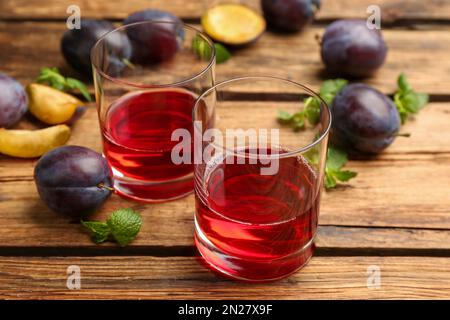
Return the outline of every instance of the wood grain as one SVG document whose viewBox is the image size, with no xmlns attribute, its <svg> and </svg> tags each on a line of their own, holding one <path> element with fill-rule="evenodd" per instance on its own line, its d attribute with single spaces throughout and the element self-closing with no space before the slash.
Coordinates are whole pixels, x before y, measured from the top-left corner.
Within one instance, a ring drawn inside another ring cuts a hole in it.
<svg viewBox="0 0 450 320">
<path fill-rule="evenodd" d="M 275 283 L 261 284 L 244 284 L 219 278 L 200 265 L 195 258 L 176 257 L 175 258 L 125 257 L 84 257 L 59 258 L 1 257 L 0 298 L 7 299 L 155 299 L 274 299 L 406 299 L 445 299 L 450 297 L 450 258 L 406 257 L 314 257 L 304 269 L 289 278 Z M 67 269 L 71 265 L 78 265 L 81 271 L 81 290 L 70 290 L 66 289 Z M 380 267 L 381 285 L 379 289 L 367 288 L 368 266 Z"/>
<path fill-rule="evenodd" d="M 450 61 L 447 56 L 450 51 L 450 32 L 446 30 L 420 30 L 410 31 L 385 29 L 384 36 L 390 49 L 386 63 L 375 76 L 366 81 L 386 93 L 393 93 L 396 89 L 396 79 L 401 72 L 405 72 L 416 90 L 436 95 L 447 95 L 450 87 Z M 323 34 L 323 27 L 313 27 L 301 34 L 283 36 L 268 32 L 257 42 L 253 45 L 234 52 L 231 60 L 216 67 L 217 80 L 222 80 L 245 75 L 268 75 L 286 77 L 307 85 L 316 90 L 324 79 L 325 75 L 319 52 L 319 45 L 314 36 Z M 0 23 L 0 58 L 2 71 L 17 78 L 25 84 L 35 79 L 41 68 L 45 66 L 56 66 L 61 68 L 64 73 L 74 75 L 73 71 L 66 65 L 60 52 L 60 39 L 65 29 L 65 24 L 61 22 L 42 23 L 30 22 L 19 23 Z"/>
<path fill-rule="evenodd" d="M 449 167 L 447 158 L 444 162 L 419 160 L 411 161 L 387 161 L 353 162 L 349 168 L 357 170 L 361 174 L 347 187 L 341 187 L 336 190 L 324 193 L 321 208 L 320 223 L 324 225 L 361 227 L 389 227 L 412 228 L 450 229 L 450 200 L 448 196 Z M 0 224 L 2 228 L 0 235 L 0 243 L 5 246 L 91 246 L 88 236 L 83 234 L 79 224 L 70 224 L 70 220 L 51 212 L 40 200 L 32 180 L 5 181 L 0 183 L 0 213 Z M 132 207 L 142 213 L 145 222 L 140 236 L 135 245 L 187 245 L 192 243 L 192 231 L 194 208 L 194 201 L 192 195 L 183 199 L 163 204 L 143 205 L 126 201 L 117 196 L 113 196 L 93 219 L 104 219 L 114 210 L 121 207 Z M 387 235 L 375 233 L 373 239 L 364 239 L 364 230 L 355 233 L 353 247 L 369 246 L 371 242 L 375 247 L 386 247 L 386 241 L 377 242 Z M 417 241 L 401 243 L 395 242 L 396 237 L 402 234 L 392 229 L 390 240 L 394 242 L 387 247 L 406 246 L 417 247 Z M 339 246 L 339 237 L 327 237 L 334 240 L 329 242 L 325 236 L 325 244 L 331 247 Z M 436 232 L 437 239 L 449 237 L 448 231 Z M 422 241 L 433 241 L 434 232 L 421 237 Z"/>
<path fill-rule="evenodd" d="M 132 12 L 149 8 L 169 11 L 185 19 L 199 18 L 204 11 L 211 5 L 220 1 L 216 0 L 173 0 L 169 1 L 163 0 L 134 0 L 122 1 L 118 0 L 102 1 L 76 0 L 48 0 L 44 2 L 35 0 L 3 0 L 0 4 L 0 18 L 17 19 L 65 19 L 68 15 L 66 11 L 69 5 L 79 5 L 83 17 L 92 18 L 122 19 Z M 381 7 L 383 20 L 387 22 L 392 22 L 413 19 L 437 20 L 450 18 L 450 2 L 446 0 L 430 0 L 426 1 L 416 0 L 340 0 L 338 1 L 324 1 L 322 7 L 317 16 L 317 21 L 341 18 L 363 18 L 368 16 L 367 9 L 371 4 Z M 260 11 L 260 0 L 230 0 L 226 2 L 240 2 Z"/>
</svg>

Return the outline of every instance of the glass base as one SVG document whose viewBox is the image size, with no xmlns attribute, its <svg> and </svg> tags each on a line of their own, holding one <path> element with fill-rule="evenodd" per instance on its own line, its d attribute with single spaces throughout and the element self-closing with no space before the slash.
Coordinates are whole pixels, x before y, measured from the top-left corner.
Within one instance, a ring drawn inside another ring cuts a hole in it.
<svg viewBox="0 0 450 320">
<path fill-rule="evenodd" d="M 195 225 L 195 241 L 197 249 L 206 263 L 212 270 L 220 274 L 233 279 L 249 282 L 266 282 L 275 281 L 286 277 L 294 273 L 304 267 L 310 261 L 315 249 L 314 238 L 310 241 L 300 250 L 287 256 L 281 258 L 270 260 L 254 260 L 231 256 L 225 252 L 222 251 L 209 241 L 196 222 Z"/>
<path fill-rule="evenodd" d="M 126 178 L 119 174 L 113 168 L 113 185 L 117 194 L 121 196 L 132 200 L 149 203 L 153 203 L 164 202 L 178 199 L 186 196 L 192 193 L 194 186 L 192 174 L 176 179 L 164 181 L 146 181 L 130 178 Z"/>
</svg>

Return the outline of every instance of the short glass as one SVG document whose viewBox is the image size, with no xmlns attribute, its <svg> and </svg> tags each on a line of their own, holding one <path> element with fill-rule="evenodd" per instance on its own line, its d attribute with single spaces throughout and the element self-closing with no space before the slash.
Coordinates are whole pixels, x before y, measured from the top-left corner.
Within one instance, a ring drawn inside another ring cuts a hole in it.
<svg viewBox="0 0 450 320">
<path fill-rule="evenodd" d="M 91 52 L 99 121 L 103 140 L 103 152 L 113 172 L 115 190 L 125 197 L 147 202 L 157 202 L 179 198 L 193 192 L 193 163 L 175 164 L 171 158 L 171 151 L 178 142 L 171 137 L 175 129 L 185 129 L 192 133 L 192 111 L 195 101 L 199 94 L 212 87 L 214 83 L 215 51 L 213 43 L 206 35 L 192 27 L 178 23 L 162 21 L 145 21 L 122 26 L 106 34 L 96 43 Z M 191 153 L 191 149 L 183 152 Z M 189 153 L 183 156 L 191 157 Z"/>
<path fill-rule="evenodd" d="M 314 249 L 314 238 L 317 232 L 319 208 L 327 149 L 328 135 L 331 124 L 331 113 L 325 102 L 307 87 L 289 80 L 271 77 L 246 77 L 225 81 L 208 90 L 199 97 L 193 111 L 196 162 L 194 171 L 196 203 L 195 224 L 195 241 L 200 254 L 212 269 L 232 278 L 248 281 L 271 281 L 287 276 L 304 266 L 312 256 Z M 313 99 L 317 105 L 315 125 L 305 124 L 305 128 L 296 131 L 276 119 L 280 110 L 293 114 L 303 109 L 307 98 Z"/>
</svg>

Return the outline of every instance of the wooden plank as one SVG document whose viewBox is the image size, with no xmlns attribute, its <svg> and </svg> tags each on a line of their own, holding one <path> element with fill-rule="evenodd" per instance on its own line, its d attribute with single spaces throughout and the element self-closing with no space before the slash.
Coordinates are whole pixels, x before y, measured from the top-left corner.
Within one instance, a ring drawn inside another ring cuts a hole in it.
<svg viewBox="0 0 450 320">
<path fill-rule="evenodd" d="M 350 167 L 360 173 L 350 186 L 324 193 L 322 203 L 320 221 L 322 225 L 363 227 L 380 227 L 450 229 L 448 183 L 450 176 L 449 157 L 444 162 L 425 160 L 353 162 Z M 0 183 L 0 213 L 0 243 L 4 246 L 81 246 L 88 247 L 92 245 L 78 224 L 49 211 L 40 200 L 30 176 L 28 179 L 4 181 Z M 192 195 L 186 198 L 162 204 L 144 205 L 126 201 L 116 195 L 110 198 L 94 219 L 103 219 L 116 209 L 122 207 L 132 207 L 142 213 L 145 221 L 141 234 L 135 245 L 148 246 L 184 246 L 192 244 L 192 231 L 194 208 L 194 200 Z M 344 229 L 354 234 L 350 243 L 344 242 L 347 246 L 354 241 L 352 248 L 373 248 L 413 248 L 448 249 L 449 231 L 422 233 L 411 230 L 389 230 L 367 234 L 365 229 L 360 230 Z M 326 247 L 339 247 L 339 237 L 331 231 L 321 233 L 320 244 Z"/>
<path fill-rule="evenodd" d="M 411 257 L 314 257 L 304 269 L 288 278 L 274 283 L 254 285 L 231 281 L 219 278 L 200 265 L 194 258 L 178 257 L 163 258 L 145 257 L 122 257 L 56 258 L 0 257 L 0 298 L 7 299 L 138 299 L 275 299 L 422 299 L 450 299 L 450 258 Z M 81 290 L 68 290 L 66 286 L 67 268 L 72 265 L 80 266 L 81 273 Z M 379 289 L 367 287 L 368 269 L 371 265 L 380 268 L 381 283 Z"/>
<path fill-rule="evenodd" d="M 450 145 L 448 142 L 450 135 L 450 126 L 447 125 L 450 121 L 450 103 L 430 103 L 426 108 L 421 111 L 419 115 L 407 122 L 402 128 L 401 132 L 412 134 L 409 138 L 400 137 L 380 155 L 370 160 L 373 161 L 394 161 L 417 160 L 436 162 L 444 164 L 448 159 L 446 153 L 450 153 Z M 100 152 L 102 151 L 100 130 L 98 126 L 98 122 L 97 113 L 94 104 L 90 104 L 87 109 L 86 113 L 72 126 L 72 134 L 68 144 L 75 145 L 81 145 Z M 0 155 L 0 182 L 3 181 L 27 180 L 32 178 L 34 166 L 37 160 L 33 159 L 29 160 L 17 159 Z M 42 126 L 30 116 L 21 121 L 16 127 L 19 129 L 35 129 Z M 262 114 L 254 116 L 265 117 L 269 115 Z M 362 166 L 369 162 L 361 162 Z M 276 105 L 273 110 L 277 110 Z"/>
<path fill-rule="evenodd" d="M 366 81 L 386 93 L 394 93 L 396 86 L 396 79 L 401 72 L 405 72 L 416 90 L 438 95 L 449 95 L 450 81 L 450 61 L 447 56 L 450 49 L 450 33 L 446 30 L 417 30 L 413 31 L 399 30 L 384 30 L 384 35 L 390 49 L 386 63 L 373 78 Z M 231 60 L 216 67 L 217 80 L 222 80 L 238 76 L 249 75 L 270 75 L 290 78 L 317 89 L 325 76 L 323 66 L 320 59 L 319 45 L 314 36 L 323 34 L 323 27 L 313 27 L 302 34 L 297 35 L 283 36 L 267 32 L 258 42 L 251 46 L 235 51 Z M 34 79 L 43 66 L 59 66 L 64 73 L 73 74 L 63 60 L 60 50 L 60 40 L 66 25 L 62 22 L 44 23 L 29 22 L 25 23 L 0 23 L 1 71 L 17 78 L 24 83 L 28 83 Z"/>
<path fill-rule="evenodd" d="M 191 1 L 175 0 L 168 1 L 160 0 L 154 0 L 150 2 L 145 0 L 130 0 L 126 1 L 112 0 L 105 2 L 98 2 L 86 0 L 48 0 L 44 2 L 35 0 L 3 0 L 0 4 L 0 18 L 9 19 L 64 19 L 67 15 L 66 10 L 69 5 L 76 5 L 80 7 L 83 17 L 92 18 L 122 19 L 130 13 L 147 8 L 166 10 L 186 19 L 198 18 L 211 5 L 220 1 L 189 0 Z M 408 19 L 450 19 L 450 2 L 446 0 L 432 0 L 428 1 L 412 0 L 341 0 L 339 1 L 324 1 L 317 17 L 318 21 L 342 18 L 363 18 L 367 16 L 367 8 L 371 5 L 377 5 L 382 9 L 383 19 L 390 22 Z M 240 2 L 260 11 L 260 0 L 230 0 L 226 2 Z"/>
</svg>

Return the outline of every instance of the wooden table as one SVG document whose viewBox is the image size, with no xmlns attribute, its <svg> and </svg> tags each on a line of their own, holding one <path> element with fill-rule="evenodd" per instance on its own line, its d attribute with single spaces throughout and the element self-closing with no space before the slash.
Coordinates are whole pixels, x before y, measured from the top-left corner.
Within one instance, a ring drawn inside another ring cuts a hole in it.
<svg viewBox="0 0 450 320">
<path fill-rule="evenodd" d="M 41 299 L 68 298 L 237 298 L 248 299 L 397 298 L 450 298 L 450 0 L 410 1 L 386 0 L 324 0 L 322 9 L 315 24 L 302 34 L 285 36 L 267 33 L 253 46 L 235 52 L 231 60 L 216 67 L 218 80 L 248 73 L 284 76 L 308 84 L 317 89 L 324 77 L 315 34 L 321 34 L 328 23 L 338 18 L 366 17 L 366 7 L 372 4 L 383 6 L 383 33 L 390 49 L 386 65 L 368 82 L 389 95 L 395 91 L 398 73 L 405 71 L 416 90 L 431 93 L 431 102 L 418 116 L 403 127 L 403 131 L 412 133 L 411 138 L 400 138 L 385 152 L 372 161 L 351 161 L 347 167 L 360 173 L 350 184 L 323 195 L 317 253 L 307 267 L 289 278 L 275 283 L 255 285 L 239 283 L 216 277 L 197 262 L 193 245 L 193 196 L 165 204 L 145 205 L 126 201 L 114 195 L 94 218 L 103 219 L 116 208 L 128 206 L 141 212 L 145 223 L 136 241 L 130 247 L 120 248 L 113 244 L 94 245 L 78 223 L 52 213 L 39 199 L 32 177 L 35 160 L 21 160 L 0 156 L 0 298 Z M 78 0 L 62 1 L 0 0 L 0 71 L 15 77 L 25 85 L 34 79 L 42 66 L 56 66 L 71 74 L 60 53 L 60 38 L 65 29 L 66 7 L 72 3 L 80 6 L 83 17 L 106 18 L 118 22 L 130 13 L 150 6 L 171 11 L 193 25 L 198 25 L 200 15 L 211 1 L 159 0 L 112 0 L 106 1 Z M 74 126 L 70 144 L 81 145 L 100 151 L 101 147 L 95 107 L 93 103 L 81 120 Z M 75 264 L 81 268 L 81 290 L 66 289 L 67 267 Z M 381 274 L 381 288 L 367 288 L 369 266 L 379 266 Z M 27 128 L 40 126 L 27 118 L 18 127 Z M 243 1 L 259 10 L 259 1 Z"/>
</svg>

